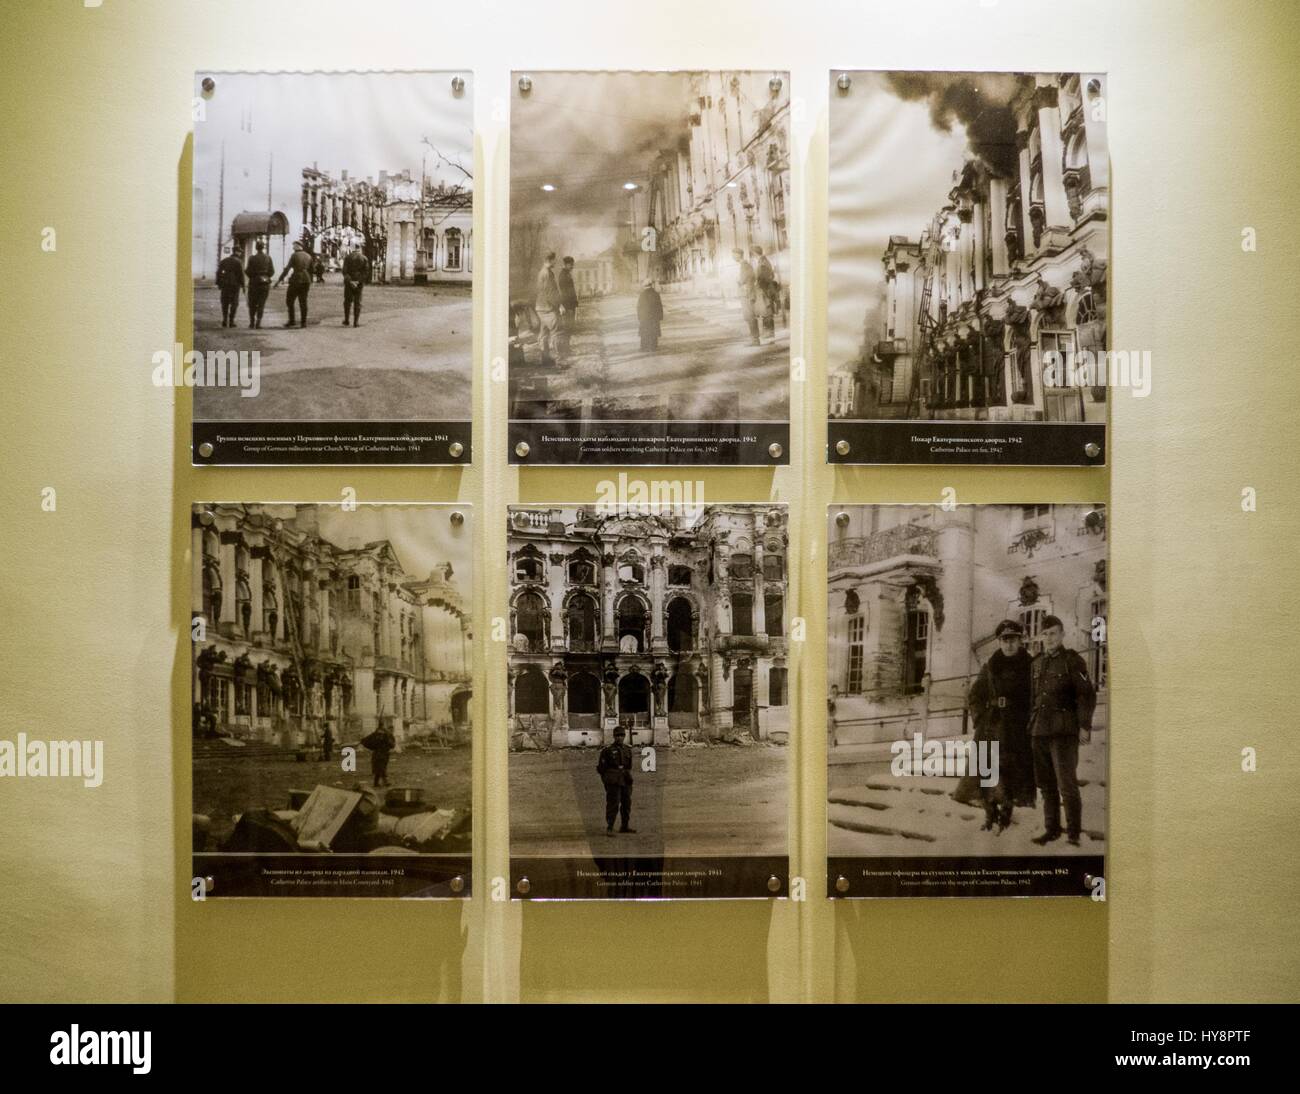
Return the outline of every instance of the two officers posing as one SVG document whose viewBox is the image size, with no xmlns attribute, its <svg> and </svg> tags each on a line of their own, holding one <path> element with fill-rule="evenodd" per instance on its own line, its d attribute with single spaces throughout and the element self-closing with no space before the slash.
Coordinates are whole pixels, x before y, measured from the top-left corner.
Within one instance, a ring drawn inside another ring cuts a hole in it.
<svg viewBox="0 0 1300 1094">
<path fill-rule="evenodd" d="M 1024 630 L 1019 623 L 1004 619 L 994 631 L 1000 645 L 981 669 L 967 696 L 975 724 L 975 741 L 998 741 L 999 777 L 995 785 L 980 789 L 980 802 L 985 810 L 985 831 L 996 827 L 999 833 L 1009 826 L 1014 806 L 1033 807 L 1038 791 L 1042 794 L 1044 830 L 1031 841 L 1041 846 L 1062 838 L 1062 812 L 1064 808 L 1064 833 L 1069 844 L 1079 846 L 1082 832 L 1082 804 L 1077 775 L 1079 745 L 1089 742 L 1097 694 L 1082 655 L 1063 646 L 1063 621 L 1050 614 L 1041 621 L 1042 652 L 1033 658 L 1023 647 Z"/>
</svg>

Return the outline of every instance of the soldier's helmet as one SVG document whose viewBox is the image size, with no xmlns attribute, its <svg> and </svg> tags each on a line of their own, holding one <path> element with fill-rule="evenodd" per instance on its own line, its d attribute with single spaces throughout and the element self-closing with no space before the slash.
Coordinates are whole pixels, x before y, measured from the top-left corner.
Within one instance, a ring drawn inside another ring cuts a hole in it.
<svg viewBox="0 0 1300 1094">
<path fill-rule="evenodd" d="M 1006 635 L 1013 635 L 1017 637 L 1023 637 L 1024 633 L 1024 627 L 1019 623 L 1010 619 L 1001 621 L 995 629 L 995 637 L 1000 639 Z"/>
</svg>

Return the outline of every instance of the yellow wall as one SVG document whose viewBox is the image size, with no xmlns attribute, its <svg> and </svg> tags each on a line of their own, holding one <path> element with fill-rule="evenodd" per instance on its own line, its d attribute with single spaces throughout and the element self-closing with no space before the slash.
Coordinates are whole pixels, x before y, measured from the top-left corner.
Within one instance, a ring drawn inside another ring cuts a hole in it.
<svg viewBox="0 0 1300 1094">
<path fill-rule="evenodd" d="M 1020 0 L 884 3 L 665 0 L 636 11 L 611 3 L 395 3 L 138 0 L 5 2 L 0 54 L 1 364 L 0 736 L 99 737 L 107 743 L 105 785 L 3 780 L 0 796 L 0 999 L 392 999 L 999 1000 L 1297 999 L 1300 953 L 1288 928 L 1300 890 L 1296 829 L 1297 596 L 1295 134 L 1300 126 L 1300 11 L 1291 3 L 1041 3 Z M 504 650 L 476 626 L 476 900 L 468 904 L 285 902 L 191 904 L 188 898 L 188 511 L 192 499 L 336 501 L 348 485 L 364 500 L 463 500 L 479 506 L 478 619 L 505 611 L 503 507 L 508 501 L 592 500 L 599 470 L 512 471 L 492 445 L 504 439 L 504 385 L 487 381 L 486 362 L 504 351 L 507 73 L 509 68 L 791 68 L 795 101 L 795 352 L 809 360 L 809 381 L 794 385 L 795 462 L 788 470 L 701 471 L 709 498 L 789 501 L 801 581 L 790 613 L 806 616 L 812 641 L 794 657 L 802 731 L 792 752 L 792 869 L 811 880 L 807 903 L 630 906 L 492 904 L 487 879 L 507 872 L 504 700 Z M 830 470 L 824 467 L 826 70 L 847 67 L 1104 70 L 1110 72 L 1113 344 L 1154 351 L 1155 390 L 1148 400 L 1115 396 L 1110 470 Z M 474 68 L 478 111 L 476 466 L 471 471 L 190 469 L 188 395 L 150 386 L 151 354 L 189 336 L 189 99 L 197 69 Z M 1112 727 L 1109 900 L 827 902 L 824 898 L 824 511 L 830 501 L 931 501 L 947 485 L 964 501 L 1096 501 L 1111 493 Z M 1240 771 L 1241 747 L 1258 749 L 1259 771 Z M 1259 512 L 1241 512 L 1244 486 L 1258 490 Z M 1242 253 L 1244 226 L 1258 230 L 1258 253 Z M 39 249 L 44 226 L 57 229 L 57 251 Z M 57 511 L 40 509 L 45 486 L 57 488 Z"/>
</svg>

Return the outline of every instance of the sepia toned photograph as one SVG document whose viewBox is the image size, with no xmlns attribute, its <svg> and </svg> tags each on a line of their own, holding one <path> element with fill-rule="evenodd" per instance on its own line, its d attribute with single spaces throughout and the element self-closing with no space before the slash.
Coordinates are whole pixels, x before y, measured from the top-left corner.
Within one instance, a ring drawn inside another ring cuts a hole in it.
<svg viewBox="0 0 1300 1094">
<path fill-rule="evenodd" d="M 719 504 L 695 507 L 634 508 L 511 506 L 507 523 L 510 575 L 508 702 L 510 825 L 513 896 L 538 898 L 759 897 L 787 895 L 788 747 L 792 725 L 787 638 L 788 589 L 786 508 L 777 505 Z"/>
<path fill-rule="evenodd" d="M 442 897 L 468 895 L 471 845 L 471 510 L 463 505 L 257 505 L 221 503 L 194 506 L 192 524 L 192 747 L 194 870 L 216 896 L 321 896 Z"/>
<path fill-rule="evenodd" d="M 193 147 L 193 349 L 198 362 L 193 400 L 195 463 L 395 464 L 468 462 L 471 394 L 474 152 L 473 99 L 468 73 L 200 73 L 196 78 Z"/>
<path fill-rule="evenodd" d="M 514 75 L 511 111 L 509 370 L 511 459 L 525 463 L 768 464 L 788 462 L 791 259 L 790 81 L 787 73 L 730 71 L 722 72 L 541 72 Z"/>
<path fill-rule="evenodd" d="M 829 509 L 827 715 L 830 894 L 838 896 L 1092 895 L 1093 881 L 1105 876 L 1108 714 L 1107 643 L 1107 513 L 1104 505 L 833 506 Z"/>
<path fill-rule="evenodd" d="M 833 74 L 830 92 L 829 273 L 828 313 L 830 454 L 833 463 L 1104 464 L 1108 369 L 1109 174 L 1106 76 L 1086 73 L 854 72 Z"/>
</svg>

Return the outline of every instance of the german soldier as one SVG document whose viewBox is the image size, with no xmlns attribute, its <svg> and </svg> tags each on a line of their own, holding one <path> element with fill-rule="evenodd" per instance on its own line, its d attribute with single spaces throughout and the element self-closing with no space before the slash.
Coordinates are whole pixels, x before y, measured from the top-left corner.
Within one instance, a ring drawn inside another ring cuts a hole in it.
<svg viewBox="0 0 1300 1094">
<path fill-rule="evenodd" d="M 999 834 L 1010 825 L 1014 805 L 1034 805 L 1033 760 L 1028 727 L 1031 705 L 1031 657 L 1022 647 L 1023 627 L 1016 621 L 1004 620 L 994 629 L 999 646 L 982 667 L 969 692 L 969 704 L 975 724 L 974 740 L 998 743 L 997 782 L 992 786 L 980 788 L 980 800 L 985 812 L 985 831 L 996 826 Z"/>
<path fill-rule="evenodd" d="M 1077 778 L 1078 747 L 1090 739 L 1096 693 L 1081 655 L 1063 645 L 1063 623 L 1057 616 L 1049 615 L 1042 620 L 1041 636 L 1045 647 L 1033 662 L 1031 684 L 1032 706 L 1030 725 L 1036 782 L 1043 795 L 1044 832 L 1032 840 L 1042 846 L 1061 837 L 1061 805 L 1065 808 L 1067 841 L 1072 845 L 1079 846 L 1082 827 L 1082 804 Z"/>
<path fill-rule="evenodd" d="M 265 243 L 259 240 L 256 244 L 256 253 L 249 258 L 247 266 L 248 287 L 247 291 L 250 328 L 260 328 L 265 304 L 271 288 L 271 280 L 275 272 L 272 260 L 265 252 Z"/>
<path fill-rule="evenodd" d="M 630 747 L 623 742 L 627 731 L 621 725 L 614 729 L 614 741 L 602 749 L 599 755 L 597 768 L 605 787 L 606 800 L 605 813 L 607 828 L 607 836 L 614 836 L 614 823 L 616 816 L 621 816 L 620 833 L 635 833 L 629 826 L 631 806 L 633 753 Z"/>
<path fill-rule="evenodd" d="M 216 283 L 220 291 L 222 314 L 222 327 L 230 327 L 235 325 L 240 292 L 244 288 L 245 276 L 242 259 L 243 253 L 241 248 L 235 247 L 231 254 L 222 259 L 217 268 Z"/>
<path fill-rule="evenodd" d="M 299 240 L 293 243 L 293 252 L 286 266 L 275 283 L 277 288 L 284 280 L 285 276 L 289 276 L 289 285 L 286 296 L 286 301 L 289 317 L 285 327 L 295 326 L 295 302 L 299 303 L 301 310 L 301 318 L 300 327 L 305 328 L 307 324 L 308 296 L 312 281 L 313 259 Z"/>
<path fill-rule="evenodd" d="M 368 277 L 370 266 L 369 262 L 359 249 L 355 248 L 345 256 L 342 266 L 344 281 L 344 303 L 345 317 L 342 325 L 348 326 L 350 318 L 352 327 L 358 327 L 364 285 Z"/>
</svg>

